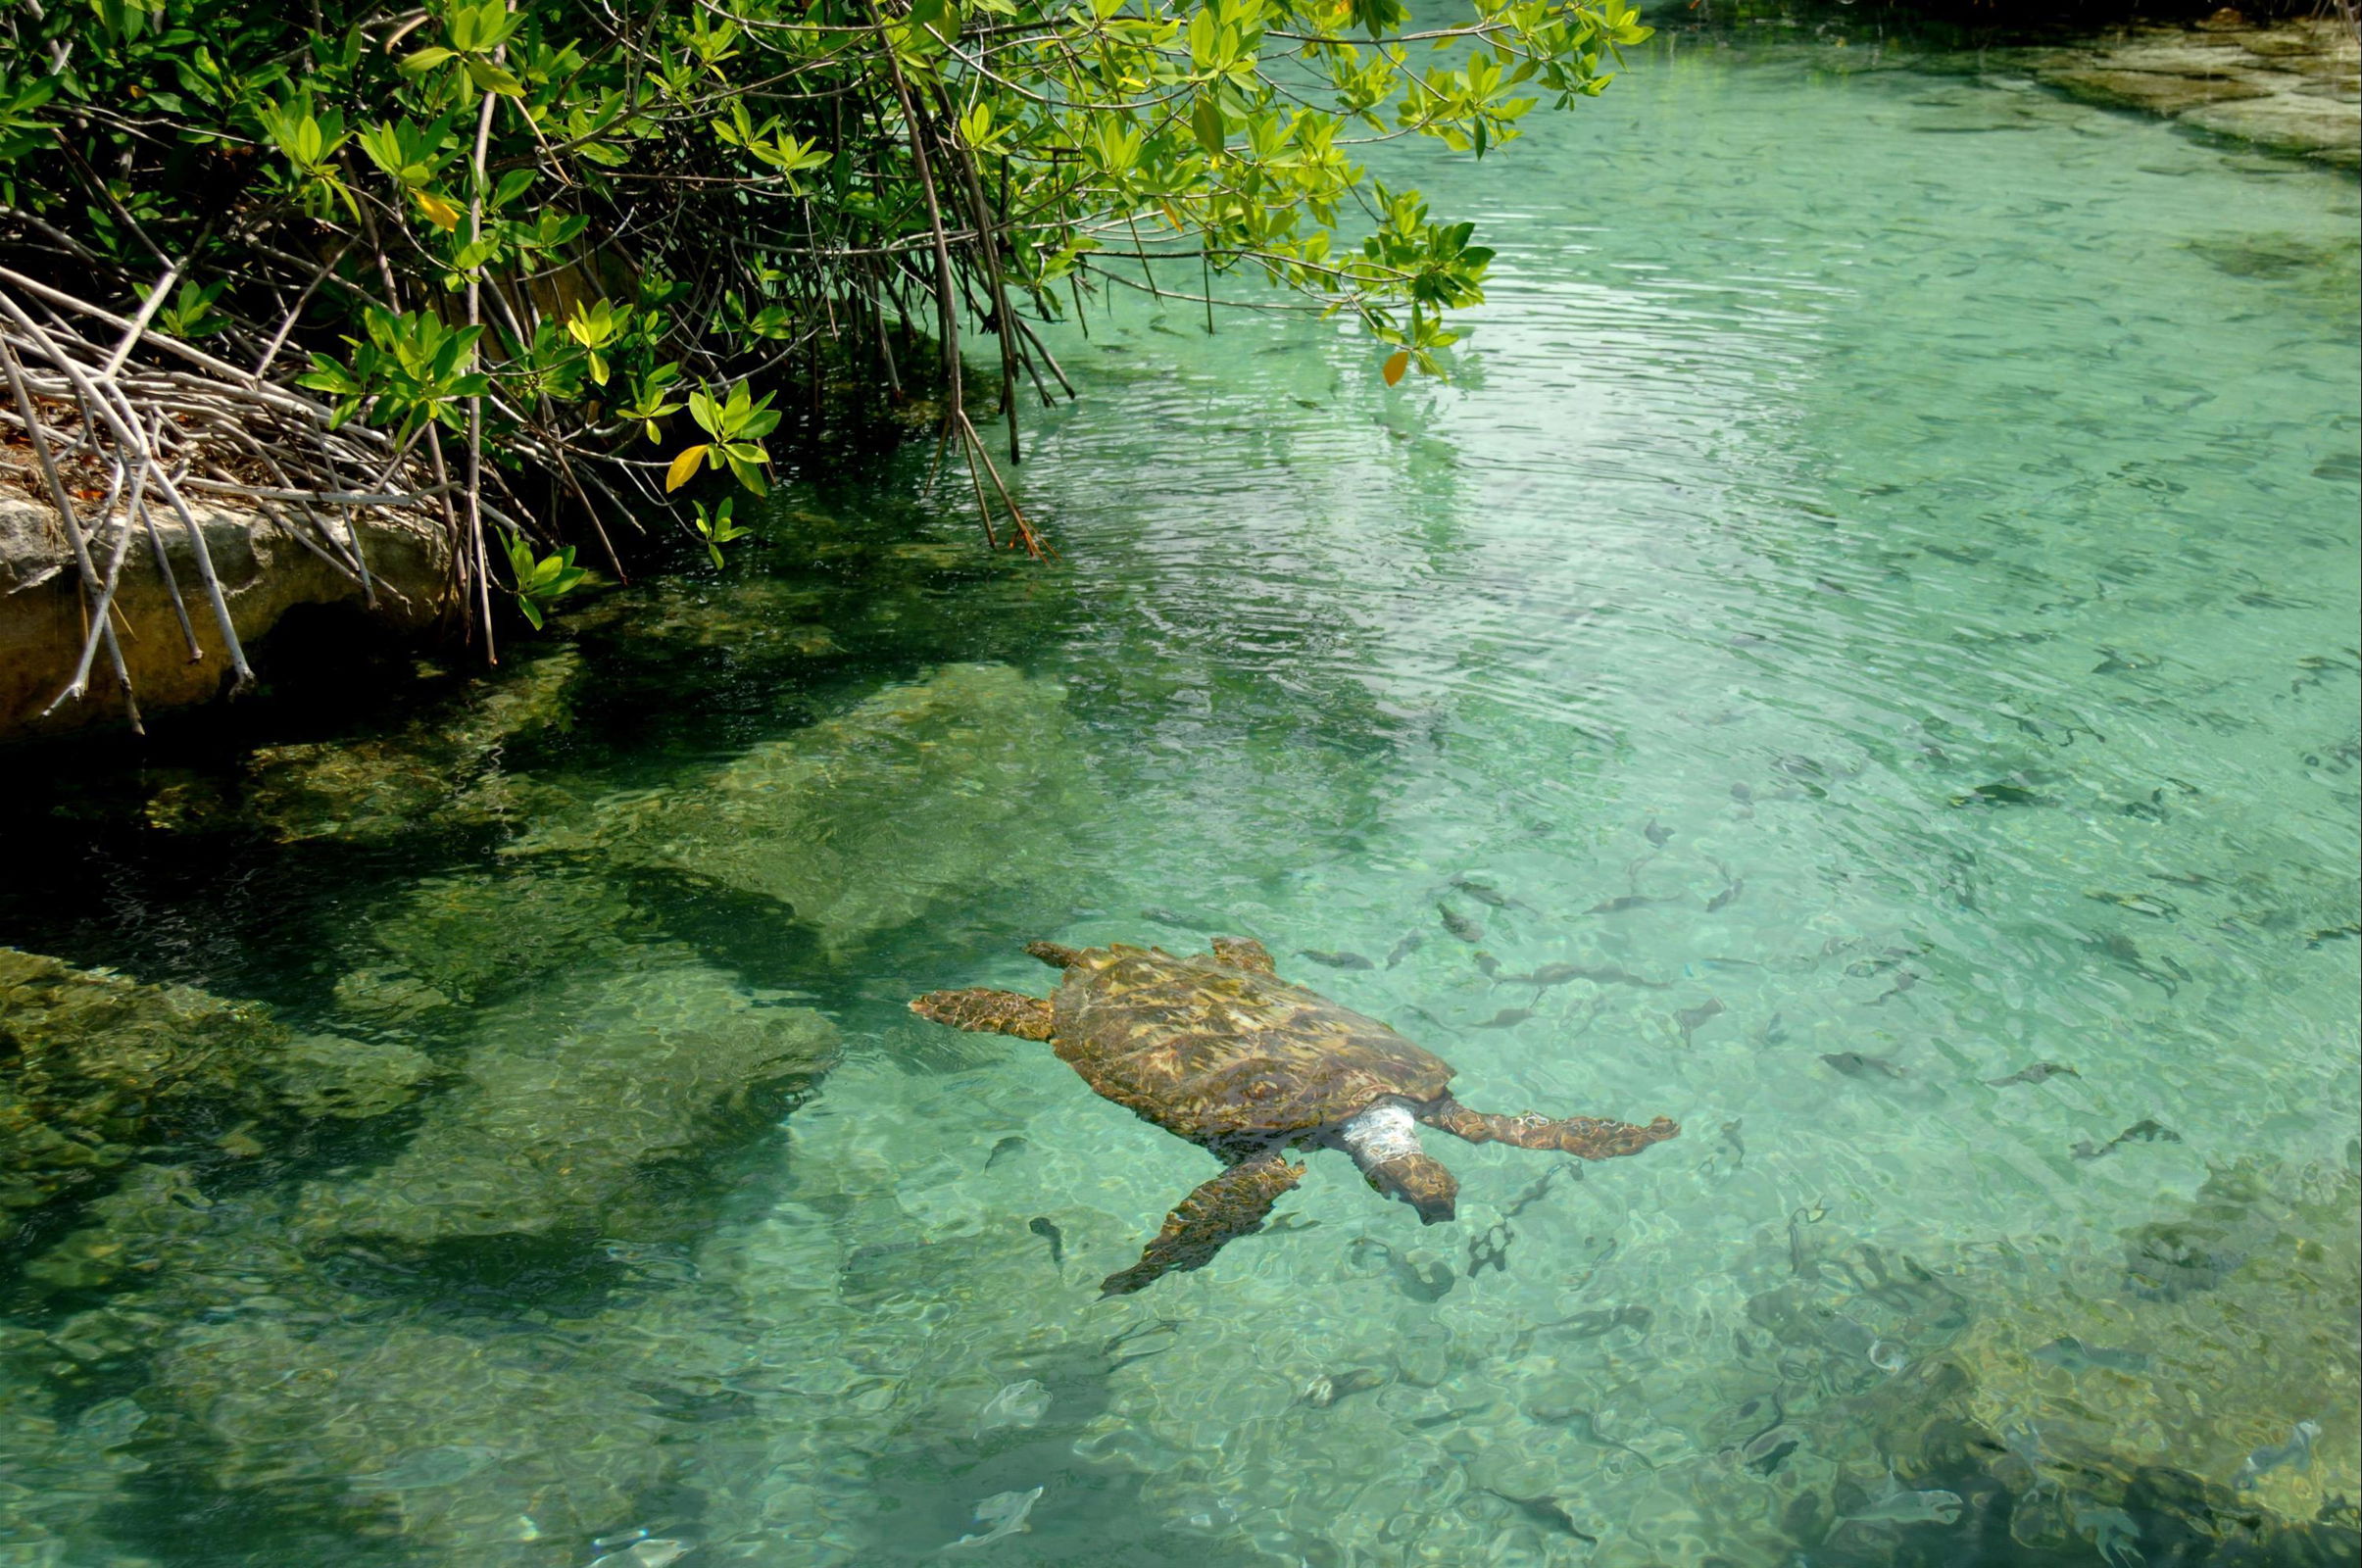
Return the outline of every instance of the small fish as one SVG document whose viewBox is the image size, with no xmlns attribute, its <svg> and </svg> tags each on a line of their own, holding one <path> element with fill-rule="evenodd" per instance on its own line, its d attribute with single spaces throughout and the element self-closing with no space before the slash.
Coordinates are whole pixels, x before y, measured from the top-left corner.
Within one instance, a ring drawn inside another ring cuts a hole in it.
<svg viewBox="0 0 2362 1568">
<path fill-rule="evenodd" d="M 1438 903 L 1437 907 L 1443 925 L 1449 934 L 1459 940 L 1472 944 L 1482 942 L 1484 935 L 1484 928 L 1479 922 L 1452 909 L 1450 906 Z"/>
<path fill-rule="evenodd" d="M 1383 965 L 1389 969 L 1396 967 L 1402 960 L 1424 945 L 1425 937 L 1423 932 L 1413 931 L 1404 935 L 1391 951 Z"/>
<path fill-rule="evenodd" d="M 1589 1544 L 1598 1544 L 1598 1539 L 1582 1530 L 1568 1511 L 1556 1499 L 1546 1494 L 1519 1496 L 1484 1487 L 1485 1492 L 1514 1506 L 1532 1520 L 1547 1528 L 1557 1530 Z"/>
<path fill-rule="evenodd" d="M 1372 1368 L 1353 1368 L 1337 1374 L 1323 1374 L 1314 1378 L 1297 1398 L 1297 1403 L 1317 1408 L 1327 1408 L 1353 1394 L 1381 1387 L 1387 1380 L 1384 1374 Z"/>
<path fill-rule="evenodd" d="M 1038 1487 L 1025 1492 L 1010 1491 L 995 1494 L 975 1504 L 973 1522 L 988 1527 L 982 1534 L 966 1534 L 942 1549 L 946 1551 L 988 1544 L 1029 1528 L 1027 1521 L 1031 1509 L 1044 1494 L 1045 1487 Z"/>
<path fill-rule="evenodd" d="M 1955 1493 L 1941 1490 L 1919 1491 L 1897 1490 L 1860 1509 L 1842 1516 L 1846 1521 L 1859 1523 L 1878 1522 L 1900 1524 L 1927 1523 L 1952 1524 L 1957 1521 L 1965 1507 L 1963 1499 Z"/>
<path fill-rule="evenodd" d="M 1049 1410 L 1052 1399 L 1047 1388 L 1037 1380 L 1027 1379 L 1001 1388 L 982 1405 L 975 1429 L 976 1436 L 1005 1427 L 1027 1429 L 1037 1426 Z"/>
<path fill-rule="evenodd" d="M 650 1538 L 653 1532 L 645 1527 L 636 1527 L 629 1530 L 594 1539 L 591 1543 L 593 1549 L 604 1550 L 629 1545 Z"/>
<path fill-rule="evenodd" d="M 1575 1180 L 1583 1180 L 1581 1166 L 1570 1160 L 1551 1165 L 1502 1210 L 1504 1218 L 1514 1218 L 1546 1196 L 1554 1182 L 1560 1175 L 1571 1171 Z"/>
<path fill-rule="evenodd" d="M 1480 952 L 1473 956 L 1473 961 L 1478 970 L 1488 978 L 1493 978 L 1498 975 L 1501 965 L 1500 959 L 1489 953 Z"/>
<path fill-rule="evenodd" d="M 1662 848 L 1675 835 L 1674 830 L 1664 827 L 1651 818 L 1643 829 L 1644 836 L 1653 847 Z"/>
<path fill-rule="evenodd" d="M 2292 1466 L 2299 1470 L 2310 1471 L 2312 1464 L 2312 1444 L 2322 1431 L 2317 1423 L 2307 1420 L 2296 1423 L 2288 1440 L 2281 1445 L 2257 1448 L 2247 1456 L 2234 1483 L 2236 1491 L 2253 1490 L 2261 1476 L 2283 1466 Z"/>
<path fill-rule="evenodd" d="M 690 1553 L 695 1548 L 692 1544 L 675 1539 L 654 1538 L 641 1540 L 623 1549 L 605 1554 L 593 1560 L 588 1568 L 664 1568 Z"/>
<path fill-rule="evenodd" d="M 1599 983 L 1620 984 L 1648 989 L 1671 989 L 1671 982 L 1651 980 L 1612 966 L 1594 967 L 1559 962 L 1543 965 L 1526 975 L 1508 975 L 1500 977 L 1504 983 L 1532 985 L 1541 990 L 1578 979 L 1584 979 Z"/>
<path fill-rule="evenodd" d="M 1144 906 L 1140 911 L 1141 917 L 1162 925 L 1204 933 L 1216 931 L 1218 927 L 1204 916 L 1160 906 Z"/>
<path fill-rule="evenodd" d="M 2103 1559 L 2116 1568 L 2145 1568 L 2148 1558 L 2141 1546 L 2140 1527 L 2122 1509 L 2090 1507 L 2077 1503 L 2073 1509 L 2074 1526 L 2078 1533 L 2089 1537 Z"/>
<path fill-rule="evenodd" d="M 1977 805 L 1992 806 L 2031 806 L 2044 804 L 2043 798 L 2022 786 L 2002 781 L 1995 781 L 1975 787 L 1966 793 L 1951 796 L 1948 803 L 1955 808 Z"/>
<path fill-rule="evenodd" d="M 1850 1077 L 1862 1078 L 1880 1074 L 1895 1080 L 1906 1077 L 1906 1071 L 1889 1058 L 1848 1052 L 1836 1054 L 1823 1054 L 1820 1059 L 1835 1069 Z"/>
<path fill-rule="evenodd" d="M 1037 1216 L 1028 1221 L 1028 1231 L 1043 1238 L 1048 1242 L 1054 1267 L 1063 1267 L 1062 1232 L 1054 1222 L 1045 1216 Z"/>
<path fill-rule="evenodd" d="M 2159 957 L 2162 969 L 2148 961 L 2132 940 L 2119 933 L 2093 934 L 2090 945 L 2111 959 L 2155 984 L 2171 996 L 2177 993 L 2179 983 L 2190 979 L 2190 972 L 2169 957 Z"/>
<path fill-rule="evenodd" d="M 1873 999 L 1869 1005 L 1879 1005 L 1895 996 L 1903 994 L 1914 988 L 1919 978 L 1915 972 L 1905 969 L 1897 972 L 1893 985 L 1890 990 Z"/>
<path fill-rule="evenodd" d="M 1449 1410 L 1436 1414 L 1411 1418 L 1408 1424 L 1415 1428 L 1424 1430 L 1457 1421 L 1482 1412 L 1490 1406 L 1478 1404 Z"/>
<path fill-rule="evenodd" d="M 1010 1135 L 998 1140 L 992 1148 L 984 1164 L 987 1170 L 1004 1157 L 1015 1154 L 1027 1146 L 1027 1141 L 1022 1136 Z"/>
<path fill-rule="evenodd" d="M 1729 792 L 1732 799 L 1743 805 L 1751 805 L 1754 798 L 1750 787 L 1744 782 L 1732 784 Z"/>
<path fill-rule="evenodd" d="M 1827 1211 L 1817 1202 L 1808 1208 L 1798 1208 L 1792 1213 L 1789 1224 L 1789 1232 L 1792 1272 L 1798 1277 L 1810 1280 L 1819 1279 L 1819 1255 L 1822 1249 L 1814 1243 L 1807 1227 L 1819 1223 Z"/>
<path fill-rule="evenodd" d="M 1594 1446 L 1627 1453 L 1640 1460 L 1645 1467 L 1653 1470 L 1657 1467 L 1646 1454 L 1628 1445 L 1607 1437 L 1599 1430 L 1596 1415 L 1589 1410 L 1549 1404 L 1537 1404 L 1526 1412 L 1536 1420 L 1563 1426 L 1577 1438 Z"/>
<path fill-rule="evenodd" d="M 2040 1061 L 2010 1075 L 1986 1081 L 1990 1086 L 1999 1087 L 2022 1083 L 2031 1085 L 2042 1083 L 2052 1076 L 2061 1075 L 2080 1078 L 2080 1073 L 2070 1066 L 2046 1061 Z"/>
<path fill-rule="evenodd" d="M 1583 912 L 1590 914 L 1610 914 L 1623 912 L 1636 908 L 1678 902 L 1675 898 L 1661 898 L 1632 894 L 1607 900 L 1594 906 Z"/>
<path fill-rule="evenodd" d="M 1898 968 L 1910 958 L 1926 950 L 1919 947 L 1906 946 L 1890 948 L 1878 955 L 1856 960 L 1846 965 L 1845 973 L 1856 978 L 1867 978 Z"/>
<path fill-rule="evenodd" d="M 1449 1263 L 1424 1253 L 1399 1257 L 1386 1244 L 1369 1237 L 1358 1237 L 1349 1245 L 1349 1259 L 1357 1265 L 1365 1251 L 1373 1251 L 1384 1260 L 1399 1291 L 1416 1300 L 1433 1303 L 1449 1293 L 1457 1279 Z"/>
<path fill-rule="evenodd" d="M 1616 1329 L 1628 1327 L 1645 1332 L 1654 1317 L 1650 1309 L 1636 1305 L 1627 1305 L 1618 1308 L 1590 1310 L 1549 1323 L 1537 1325 L 1537 1329 L 1564 1329 L 1569 1338 L 1580 1340 L 1599 1338 Z"/>
<path fill-rule="evenodd" d="M 1794 1429 L 1784 1425 L 1777 1425 L 1749 1440 L 1740 1450 L 1742 1462 L 1766 1477 L 1776 1472 L 1786 1460 L 1801 1446 L 1801 1441 Z"/>
<path fill-rule="evenodd" d="M 678 1284 L 696 1281 L 701 1275 L 694 1259 L 683 1247 L 659 1243 L 641 1243 L 607 1237 L 593 1245 L 596 1254 L 644 1282 Z"/>
<path fill-rule="evenodd" d="M 2065 1336 L 2042 1346 L 2031 1352 L 2035 1358 L 2073 1372 L 2080 1372 L 2095 1367 L 2128 1372 L 2143 1371 L 2149 1364 L 2149 1357 L 2143 1353 L 2128 1349 L 2090 1346 L 2072 1336 Z"/>
<path fill-rule="evenodd" d="M 2144 894 L 2125 894 L 2102 889 L 2089 889 L 2084 896 L 2095 901 L 2108 903 L 2133 911 L 2160 918 L 2174 918 L 2180 914 L 2178 906 L 2167 901 Z"/>
<path fill-rule="evenodd" d="M 2099 1157 L 2130 1142 L 2156 1143 L 2184 1143 L 2182 1136 L 2151 1118 L 2145 1118 L 2128 1127 L 2102 1147 L 2087 1140 L 2078 1143 L 2072 1150 L 2077 1158 L 2091 1159 Z"/>
<path fill-rule="evenodd" d="M 1325 966 L 1346 970 L 1369 970 L 1375 967 L 1372 960 L 1357 953 L 1347 951 L 1298 950 L 1301 956 Z"/>
<path fill-rule="evenodd" d="M 1146 1359 L 1164 1352 L 1163 1348 L 1117 1357 L 1115 1352 L 1134 1341 L 1159 1334 L 1178 1334 L 1181 1325 L 1178 1320 L 1158 1318 L 1135 1324 L 1109 1337 L 1102 1346 L 1102 1354 L 1109 1358 L 1109 1371 L 1142 1359 Z"/>
<path fill-rule="evenodd" d="M 1705 905 L 1706 912 L 1715 912 L 1727 906 L 1738 899 L 1745 890 L 1744 878 L 1732 881 L 1720 892 L 1710 898 Z"/>
<path fill-rule="evenodd" d="M 1729 1152 L 1731 1168 L 1736 1169 L 1743 1164 L 1745 1153 L 1744 1144 L 1741 1137 L 1742 1119 L 1734 1119 L 1721 1124 L 1720 1137 L 1723 1145 Z"/>
<path fill-rule="evenodd" d="M 1516 902 L 1489 884 L 1461 875 L 1455 875 L 1449 880 L 1451 886 L 1482 904 L 1495 908 L 1508 908 Z"/>
<path fill-rule="evenodd" d="M 1509 1028 L 1531 1019 L 1535 1014 L 1532 1008 L 1502 1008 L 1491 1018 L 1473 1026 L 1479 1028 Z"/>
<path fill-rule="evenodd" d="M 1710 998 L 1697 1006 L 1680 1010 L 1674 1015 L 1683 1037 L 1684 1043 L 1688 1044 L 1697 1029 L 1728 1009 L 1717 998 Z"/>
<path fill-rule="evenodd" d="M 2032 1470 L 2038 1470 L 2049 1460 L 2038 1429 L 2030 1424 L 2014 1424 L 2002 1429 L 2001 1435 L 2004 1446 Z"/>
<path fill-rule="evenodd" d="M 1784 1014 L 1776 1011 L 1767 1023 L 1760 1036 L 1762 1043 L 1768 1046 L 1775 1046 L 1785 1043 L 1789 1036 L 1784 1024 Z"/>
<path fill-rule="evenodd" d="M 2030 1494 L 2056 1490 L 2059 1483 L 2042 1474 L 2050 1459 L 2037 1428 L 2029 1423 L 2002 1428 L 2001 1439 L 2008 1451 L 2020 1459 L 2034 1479 Z"/>
<path fill-rule="evenodd" d="M 480 1446 L 438 1446 L 412 1453 L 380 1471 L 352 1477 L 349 1484 L 362 1490 L 391 1492 L 434 1489 L 452 1485 L 481 1471 L 500 1457 L 498 1449 Z"/>
</svg>

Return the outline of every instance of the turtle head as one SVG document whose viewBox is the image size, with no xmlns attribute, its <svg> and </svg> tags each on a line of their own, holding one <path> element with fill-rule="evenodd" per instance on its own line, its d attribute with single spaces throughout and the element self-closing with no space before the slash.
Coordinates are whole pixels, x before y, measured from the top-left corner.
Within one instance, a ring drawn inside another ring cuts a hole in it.
<svg viewBox="0 0 2362 1568">
<path fill-rule="evenodd" d="M 1417 1135 L 1417 1121 L 1409 1105 L 1392 1098 L 1370 1106 L 1337 1127 L 1334 1141 L 1350 1153 L 1371 1187 L 1381 1195 L 1406 1202 L 1418 1211 L 1424 1223 L 1433 1224 L 1453 1219 L 1456 1182 L 1449 1169 L 1421 1150 Z"/>
<path fill-rule="evenodd" d="M 1451 1171 L 1440 1161 L 1422 1152 L 1414 1151 L 1364 1168 L 1365 1180 L 1380 1195 L 1404 1201 L 1418 1211 L 1424 1224 L 1444 1223 L 1454 1218 L 1457 1183 Z"/>
</svg>

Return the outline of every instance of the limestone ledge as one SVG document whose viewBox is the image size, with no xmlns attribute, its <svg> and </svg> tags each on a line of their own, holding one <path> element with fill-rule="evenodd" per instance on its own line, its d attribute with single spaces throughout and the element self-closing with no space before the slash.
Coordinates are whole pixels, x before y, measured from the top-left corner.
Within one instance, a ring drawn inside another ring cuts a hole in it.
<svg viewBox="0 0 2362 1568">
<path fill-rule="evenodd" d="M 449 604 L 453 574 L 449 548 L 438 528 L 394 511 L 345 512 L 375 585 L 373 608 L 361 586 L 278 523 L 252 510 L 205 503 L 191 506 L 239 639 L 254 658 L 256 645 L 295 607 L 344 605 L 396 631 L 419 631 L 437 620 Z M 104 651 L 93 667 L 90 695 L 44 713 L 71 679 L 82 647 L 88 610 L 68 539 L 53 508 L 20 494 L 0 494 L 0 739 L 24 738 L 122 723 L 126 713 Z M 158 524 L 203 658 L 192 661 L 149 543 L 135 537 L 125 557 L 115 605 L 117 630 L 137 701 L 144 713 L 220 699 L 230 677 L 226 650 L 198 575 L 188 528 L 174 520 Z"/>
</svg>

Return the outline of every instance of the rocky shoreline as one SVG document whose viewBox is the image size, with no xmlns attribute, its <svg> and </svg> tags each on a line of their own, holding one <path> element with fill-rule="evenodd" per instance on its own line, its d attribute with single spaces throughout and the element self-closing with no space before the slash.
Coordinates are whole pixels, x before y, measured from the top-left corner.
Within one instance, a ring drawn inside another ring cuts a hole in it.
<svg viewBox="0 0 2362 1568">
<path fill-rule="evenodd" d="M 2337 18 L 2308 18 L 2262 25 L 2228 8 L 2189 28 L 2131 26 L 2087 46 L 2024 51 L 2023 65 L 2038 81 L 2086 102 L 2158 115 L 2205 132 L 2349 170 L 2362 168 L 2362 48 L 2350 24 Z"/>
</svg>

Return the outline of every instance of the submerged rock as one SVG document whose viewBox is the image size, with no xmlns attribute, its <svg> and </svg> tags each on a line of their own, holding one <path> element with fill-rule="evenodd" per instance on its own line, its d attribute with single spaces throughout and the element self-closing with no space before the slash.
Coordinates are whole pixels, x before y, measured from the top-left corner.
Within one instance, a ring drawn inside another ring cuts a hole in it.
<svg viewBox="0 0 2362 1568">
<path fill-rule="evenodd" d="M 250 1128 L 310 1116 L 367 1117 L 405 1103 L 429 1071 L 418 1054 L 321 1037 L 296 1038 L 258 1004 L 225 1002 L 189 987 L 146 985 L 107 972 L 77 970 L 54 958 L 0 948 L 0 1209 L 24 1209 L 111 1181 L 117 1171 L 158 1148 L 218 1146 L 234 1152 L 259 1150 Z"/>
<path fill-rule="evenodd" d="M 2229 77 L 2125 70 L 2091 70 L 2053 73 L 2043 79 L 2081 98 L 2110 108 L 2137 109 L 2163 116 L 2177 116 L 2199 106 L 2266 96 L 2264 88 Z"/>
<path fill-rule="evenodd" d="M 2351 94 L 2292 92 L 2221 99 L 2193 109 L 2183 117 L 2187 122 L 2212 132 L 2252 142 L 2274 150 L 2307 156 L 2350 169 L 2362 162 L 2362 148 L 2357 147 L 2356 110 Z"/>
<path fill-rule="evenodd" d="M 212 1203 L 203 1197 L 194 1178 L 184 1168 L 141 1163 L 127 1169 L 116 1191 L 89 1203 L 83 1222 L 24 1265 L 25 1278 L 38 1289 L 83 1292 L 102 1290 L 150 1278 L 172 1263 L 192 1241 L 213 1229 Z"/>
<path fill-rule="evenodd" d="M 676 961 L 591 982 L 565 982 L 484 1010 L 459 1085 L 431 1105 L 411 1145 L 384 1167 L 350 1181 L 310 1183 L 299 1201 L 295 1230 L 308 1241 L 340 1240 L 404 1252 L 502 1238 L 578 1245 L 600 1237 L 652 1238 L 688 1223 L 675 1195 L 678 1166 L 707 1156 L 716 1140 L 767 1124 L 830 1065 L 838 1049 L 835 1027 L 814 1010 L 763 1002 L 682 956 Z"/>
<path fill-rule="evenodd" d="M 1070 822 L 1083 813 L 1088 787 L 1059 683 L 1000 664 L 952 664 L 914 683 L 888 687 L 841 714 L 751 751 L 703 777 L 656 791 L 613 796 L 590 807 L 586 821 L 552 827 L 516 845 L 517 855 L 581 851 L 641 867 L 660 868 L 777 902 L 834 956 L 957 900 L 981 902 L 1036 882 L 1066 857 Z"/>
<path fill-rule="evenodd" d="M 420 1561 L 556 1568 L 580 1562 L 579 1542 L 632 1515 L 640 1497 L 664 1482 L 671 1465 L 664 1404 L 634 1377 L 658 1371 L 608 1336 L 573 1346 L 551 1334 L 483 1334 L 426 1321 L 381 1322 L 358 1315 L 320 1325 L 250 1314 L 190 1326 L 157 1362 L 160 1398 L 196 1427 L 183 1455 L 223 1492 L 305 1494 L 349 1509 L 349 1536 L 399 1536 Z"/>
<path fill-rule="evenodd" d="M 767 575 L 716 578 L 670 576 L 646 581 L 628 595 L 616 595 L 568 618 L 576 633 L 615 635 L 620 653 L 641 657 L 648 648 L 727 650 L 735 659 L 780 655 L 819 660 L 839 652 L 834 638 L 819 620 L 845 597 L 842 589 L 813 587 Z"/>
<path fill-rule="evenodd" d="M 439 1069 L 425 1054 L 395 1042 L 318 1035 L 298 1035 L 288 1041 L 275 1071 L 282 1100 L 298 1114 L 309 1118 L 360 1120 L 387 1114 L 409 1103 Z"/>
<path fill-rule="evenodd" d="M 463 695 L 436 705 L 391 735 L 263 747 L 248 758 L 241 806 L 244 815 L 283 842 L 327 838 L 350 840 L 381 838 L 411 831 L 519 822 L 533 808 L 561 806 L 566 798 L 505 768 L 502 748 L 533 735 L 566 726 L 571 691 L 581 661 L 571 649 L 558 648 L 472 682 Z M 200 802 L 190 814 L 193 826 L 208 803 Z"/>
<path fill-rule="evenodd" d="M 26 1271 L 33 1285 L 61 1292 L 114 1291 L 107 1305 L 74 1314 L 45 1333 L 0 1326 L 0 1464 L 43 1490 L 20 1509 L 0 1485 L 1 1543 L 56 1540 L 72 1549 L 40 1560 L 127 1566 L 147 1561 L 103 1534 L 123 1476 L 145 1469 L 221 1494 L 257 1540 L 279 1544 L 326 1529 L 338 1543 L 398 1536 L 418 1561 L 522 1568 L 577 1568 L 582 1541 L 628 1519 L 670 1474 L 683 1420 L 710 1424 L 734 1327 L 702 1293 L 579 1293 L 561 1331 L 534 1321 L 548 1308 L 504 1313 L 498 1293 L 472 1293 L 463 1314 L 401 1289 L 404 1276 L 375 1277 L 365 1294 L 297 1244 L 283 1191 L 208 1198 L 183 1170 L 142 1165 Z M 91 1398 L 139 1382 L 135 1396 Z"/>
<path fill-rule="evenodd" d="M 336 997 L 342 1007 L 381 1021 L 397 1021 L 443 1007 L 479 1004 L 575 967 L 606 961 L 625 950 L 622 928 L 632 912 L 624 890 L 612 878 L 545 859 L 487 871 L 466 871 L 418 880 L 370 923 L 361 945 L 362 965 L 339 980 Z"/>
</svg>

